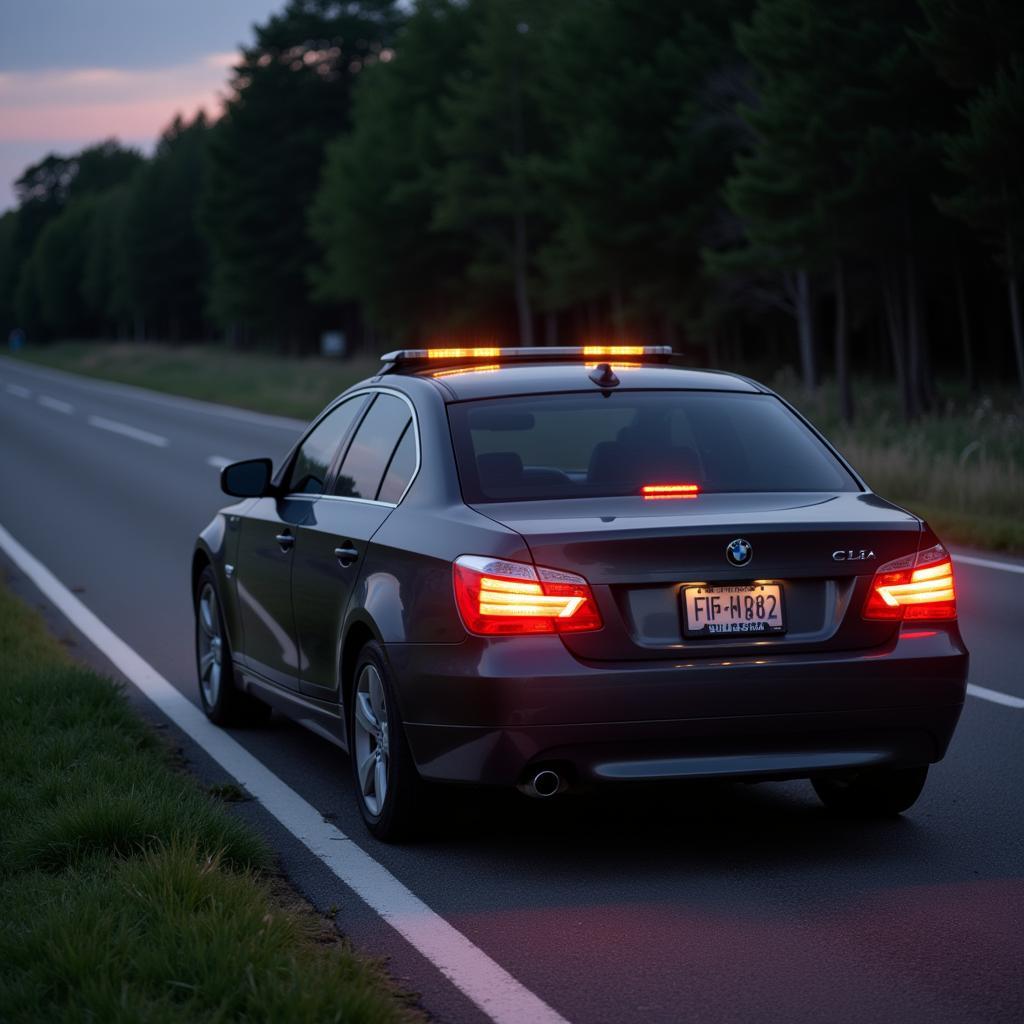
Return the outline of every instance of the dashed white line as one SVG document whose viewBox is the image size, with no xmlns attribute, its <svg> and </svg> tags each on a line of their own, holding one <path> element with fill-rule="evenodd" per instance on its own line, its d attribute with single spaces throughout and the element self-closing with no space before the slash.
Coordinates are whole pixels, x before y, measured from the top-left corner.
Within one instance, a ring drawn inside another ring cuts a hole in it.
<svg viewBox="0 0 1024 1024">
<path fill-rule="evenodd" d="M 1019 709 L 1024 709 L 1024 699 L 987 688 L 973 684 L 968 684 L 967 693 L 971 696 L 1004 706 Z"/>
<path fill-rule="evenodd" d="M 39 395 L 38 400 L 39 404 L 49 409 L 68 415 L 72 414 L 74 410 L 74 406 L 68 402 L 46 395 Z"/>
<path fill-rule="evenodd" d="M 220 470 L 238 460 L 218 455 L 211 455 L 206 460 L 206 464 L 218 470 Z"/>
<path fill-rule="evenodd" d="M 1013 573 L 1024 574 L 1024 565 L 957 554 L 953 551 L 953 557 L 954 563 L 962 563 L 974 566 L 1005 571 Z"/>
<path fill-rule="evenodd" d="M 21 360 L 9 360 L 5 357 L 0 357 L 2 365 L 16 366 L 19 373 L 70 384 L 79 389 L 97 393 L 113 394 L 185 411 L 191 411 L 283 430 L 296 434 L 305 428 L 307 421 L 194 399 L 157 392 L 141 387 L 93 378 L 87 378 L 77 374 L 28 364 Z"/>
<path fill-rule="evenodd" d="M 112 662 L 157 708 L 187 734 L 244 787 L 343 882 L 437 968 L 496 1024 L 568 1024 L 565 1019 L 422 901 L 402 883 L 265 766 L 231 736 L 208 721 L 204 714 L 82 603 L 55 576 L 0 525 L 0 548 L 72 624 Z"/>
<path fill-rule="evenodd" d="M 30 398 L 32 394 L 31 390 L 20 385 L 10 383 L 6 385 L 5 389 L 9 394 L 26 399 Z"/>
<path fill-rule="evenodd" d="M 167 447 L 169 443 L 167 438 L 123 423 L 98 416 L 89 416 L 87 421 L 91 426 L 124 436 L 145 443 L 158 447 Z"/>
</svg>

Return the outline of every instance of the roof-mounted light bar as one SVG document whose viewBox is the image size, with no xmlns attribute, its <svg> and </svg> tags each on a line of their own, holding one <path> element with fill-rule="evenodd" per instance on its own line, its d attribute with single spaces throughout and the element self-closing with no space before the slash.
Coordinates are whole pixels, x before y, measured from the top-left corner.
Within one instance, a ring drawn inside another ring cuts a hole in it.
<svg viewBox="0 0 1024 1024">
<path fill-rule="evenodd" d="M 477 360 L 484 360 L 492 364 L 497 360 L 501 364 L 517 361 L 533 362 L 554 360 L 632 357 L 652 361 L 666 361 L 672 354 L 671 346 L 613 345 L 586 345 L 580 346 L 526 347 L 444 347 L 398 350 L 387 353 L 380 358 L 388 369 L 418 364 L 433 365 L 445 363 L 473 362 Z"/>
</svg>

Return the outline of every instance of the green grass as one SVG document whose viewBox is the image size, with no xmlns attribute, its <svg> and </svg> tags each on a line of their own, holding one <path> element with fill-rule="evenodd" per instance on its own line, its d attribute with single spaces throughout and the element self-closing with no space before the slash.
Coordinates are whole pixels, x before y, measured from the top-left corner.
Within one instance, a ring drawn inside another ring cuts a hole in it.
<svg viewBox="0 0 1024 1024">
<path fill-rule="evenodd" d="M 244 352 L 215 345 L 174 347 L 154 344 L 66 342 L 26 350 L 19 356 L 33 362 L 86 375 L 185 396 L 309 420 L 332 399 L 354 383 L 375 373 L 380 365 L 379 359 L 362 358 L 345 361 L 319 358 L 291 358 L 257 352 Z"/>
<path fill-rule="evenodd" d="M 407 1022 L 421 1019 L 395 993 L 377 965 L 358 957 L 324 920 L 270 874 L 271 856 L 263 841 L 173 764 L 169 749 L 133 711 L 115 683 L 70 662 L 33 613 L 0 587 L 0 1017 L 6 1022 L 163 1022 L 282 1021 Z"/>
<path fill-rule="evenodd" d="M 997 550 L 1024 554 L 1024 404 L 1019 393 L 1008 389 L 969 396 L 959 384 L 941 383 L 938 410 L 910 425 L 903 421 L 894 387 L 862 380 L 856 381 L 857 423 L 850 429 L 839 421 L 833 387 L 826 385 L 813 394 L 803 393 L 793 373 L 781 373 L 771 382 L 827 434 L 880 494 L 926 517 L 946 540 Z M 370 358 L 345 362 L 321 359 L 295 359 L 263 353 L 240 352 L 212 345 L 174 348 L 160 345 L 66 342 L 28 350 L 24 358 L 75 372 L 263 411 L 310 418 L 345 387 L 373 373 L 379 364 Z"/>
<path fill-rule="evenodd" d="M 925 517 L 945 540 L 1009 552 L 1024 553 L 1024 400 L 1017 391 L 1008 389 L 972 395 L 954 385 L 942 386 L 937 410 L 909 424 L 902 417 L 895 388 L 859 381 L 855 389 L 857 422 L 851 428 L 840 422 L 833 388 L 829 384 L 810 396 L 799 388 L 791 374 L 781 374 L 772 383 L 827 435 L 879 494 Z"/>
</svg>

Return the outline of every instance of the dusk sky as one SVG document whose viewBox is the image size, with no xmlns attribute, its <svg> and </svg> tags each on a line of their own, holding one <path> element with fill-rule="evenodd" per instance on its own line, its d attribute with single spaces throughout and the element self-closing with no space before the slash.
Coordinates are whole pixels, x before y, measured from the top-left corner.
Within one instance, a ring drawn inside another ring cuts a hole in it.
<svg viewBox="0 0 1024 1024">
<path fill-rule="evenodd" d="M 279 0 L 0 0 L 0 211 L 15 204 L 11 185 L 25 167 L 52 151 L 65 153 L 112 136 L 147 150 L 177 111 L 192 115 L 199 107 L 215 112 L 237 50 L 252 39 L 252 26 L 285 3 Z"/>
</svg>

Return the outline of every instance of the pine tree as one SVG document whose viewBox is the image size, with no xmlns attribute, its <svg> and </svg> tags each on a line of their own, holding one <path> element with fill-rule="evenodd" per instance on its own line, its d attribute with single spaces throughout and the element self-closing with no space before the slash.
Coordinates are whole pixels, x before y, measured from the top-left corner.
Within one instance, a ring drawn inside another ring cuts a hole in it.
<svg viewBox="0 0 1024 1024">
<path fill-rule="evenodd" d="M 763 0 L 750 23 L 738 30 L 738 43 L 754 69 L 759 100 L 744 110 L 753 138 L 751 153 L 741 156 L 726 192 L 731 206 L 744 225 L 749 241 L 746 249 L 721 259 L 797 272 L 816 272 L 831 279 L 835 313 L 835 365 L 842 415 L 849 421 L 853 412 L 849 367 L 848 286 L 853 265 L 879 262 L 895 368 L 909 416 L 928 402 L 928 364 L 920 264 L 932 215 L 926 200 L 936 160 L 934 126 L 947 108 L 942 88 L 908 36 L 920 19 L 912 0 L 853 0 L 842 5 L 824 5 L 811 0 Z M 810 362 L 804 355 L 805 377 Z"/>
<path fill-rule="evenodd" d="M 1024 391 L 1024 329 L 1020 305 L 1020 283 L 1024 270 L 1024 56 L 1010 59 L 1007 66 L 998 70 L 992 85 L 982 88 L 968 106 L 965 131 L 947 136 L 946 150 L 949 166 L 961 179 L 958 191 L 940 200 L 941 207 L 979 230 L 992 244 L 1000 259 L 1005 274 L 1012 340 L 1020 383 Z"/>
<path fill-rule="evenodd" d="M 730 102 L 722 103 L 721 87 L 736 63 L 729 20 L 749 7 L 745 2 L 679 4 L 631 0 L 566 3 L 547 40 L 544 76 L 538 82 L 550 135 L 557 143 L 537 167 L 537 178 L 546 182 L 548 202 L 557 215 L 553 236 L 539 256 L 546 279 L 547 304 L 556 307 L 582 304 L 593 310 L 606 306 L 615 334 L 657 331 L 668 342 L 699 294 L 701 238 L 719 208 L 718 190 L 731 165 L 735 122 Z M 596 330 L 598 317 L 592 316 L 588 330 Z"/>
<path fill-rule="evenodd" d="M 940 209 L 971 226 L 995 253 L 1005 275 L 1012 344 L 1021 386 L 1024 390 L 1024 329 L 1020 305 L 1020 280 L 1024 270 L 1024 177 L 1024 6 L 1015 0 L 920 0 L 928 25 L 916 37 L 945 80 L 969 98 L 959 123 L 941 139 L 947 164 L 957 179 L 936 197 Z"/>
<path fill-rule="evenodd" d="M 211 248 L 210 312 L 221 325 L 284 341 L 294 350 L 308 343 L 318 322 L 323 322 L 309 302 L 308 270 L 318 256 L 308 232 L 308 207 L 318 185 L 327 142 L 349 127 L 352 87 L 365 66 L 376 61 L 392 41 L 398 17 L 393 0 L 290 0 L 284 10 L 256 28 L 256 39 L 234 70 L 226 112 L 212 132 L 209 169 L 202 204 L 202 219 Z"/>
<path fill-rule="evenodd" d="M 178 340 L 203 334 L 203 293 L 209 262 L 206 243 L 200 232 L 198 208 L 209 129 L 201 113 L 190 123 L 178 116 L 161 136 L 153 156 L 133 181 L 125 213 L 126 221 L 123 239 L 128 289 L 138 323 L 136 333 L 141 335 L 143 323 L 149 336 Z"/>
<path fill-rule="evenodd" d="M 475 9 L 450 0 L 423 0 L 396 38 L 394 58 L 366 70 L 357 87 L 351 133 L 341 135 L 329 148 L 321 185 L 310 211 L 310 232 L 323 249 L 323 257 L 311 274 L 317 297 L 326 301 L 359 302 L 370 329 L 399 333 L 406 337 L 433 334 L 451 323 L 451 310 L 461 306 L 465 314 L 473 310 L 472 298 L 455 290 L 468 259 L 469 247 L 462 236 L 432 228 L 436 183 L 444 162 L 439 144 L 440 106 L 448 73 L 462 62 L 474 26 Z"/>
<path fill-rule="evenodd" d="M 552 6 L 542 0 L 478 0 L 480 11 L 479 27 L 459 73 L 453 77 L 442 105 L 444 124 L 439 135 L 446 162 L 438 179 L 434 227 L 444 232 L 462 233 L 471 244 L 471 257 L 465 274 L 480 298 L 499 301 L 511 291 L 521 345 L 533 344 L 533 255 L 544 227 L 545 206 L 531 176 L 531 162 L 547 145 L 533 84 L 543 71 L 543 37 Z"/>
<path fill-rule="evenodd" d="M 105 336 L 126 337 L 135 315 L 135 306 L 131 292 L 129 259 L 125 243 L 127 212 L 131 183 L 124 183 L 106 190 L 97 196 L 85 255 L 81 287 L 83 296 L 100 330 Z"/>
</svg>

